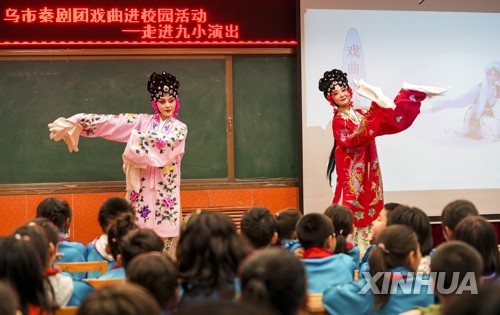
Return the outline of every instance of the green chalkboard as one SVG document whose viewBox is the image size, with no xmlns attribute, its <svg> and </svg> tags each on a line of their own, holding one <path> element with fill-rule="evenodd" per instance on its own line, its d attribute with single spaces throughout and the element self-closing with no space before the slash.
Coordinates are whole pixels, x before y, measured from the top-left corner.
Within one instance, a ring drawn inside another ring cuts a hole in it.
<svg viewBox="0 0 500 315">
<path fill-rule="evenodd" d="M 182 167 L 182 177 L 186 179 L 203 178 L 227 178 L 227 169 L 225 123 L 226 108 L 225 83 L 225 63 L 223 59 L 201 60 L 168 60 L 102 60 L 0 61 L 0 180 L 0 184 L 105 181 L 124 180 L 121 157 L 125 144 L 98 139 L 80 138 L 79 153 L 69 153 L 63 141 L 56 143 L 49 139 L 47 124 L 60 117 L 67 117 L 79 112 L 111 114 L 126 113 L 153 113 L 146 88 L 146 83 L 151 72 L 168 71 L 176 75 L 181 83 L 180 91 L 181 107 L 179 119 L 187 124 L 189 130 Z"/>
<path fill-rule="evenodd" d="M 234 58 L 233 63 L 235 147 L 235 177 L 240 179 L 261 178 L 299 178 L 299 133 L 297 80 L 296 57 L 269 57 L 267 58 Z"/>
</svg>

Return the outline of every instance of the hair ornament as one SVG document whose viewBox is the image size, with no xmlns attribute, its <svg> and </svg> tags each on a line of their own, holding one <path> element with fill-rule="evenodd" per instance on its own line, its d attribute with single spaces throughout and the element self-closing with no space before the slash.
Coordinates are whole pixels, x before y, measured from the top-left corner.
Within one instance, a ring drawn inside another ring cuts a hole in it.
<svg viewBox="0 0 500 315">
<path fill-rule="evenodd" d="M 340 229 L 339 234 L 343 235 L 343 229 Z"/>
<path fill-rule="evenodd" d="M 325 72 L 323 76 L 319 81 L 319 90 L 324 93 L 325 98 L 334 90 L 336 85 L 348 89 L 349 87 L 347 75 L 348 74 L 338 69 L 333 69 L 333 70 Z"/>
<path fill-rule="evenodd" d="M 173 97 L 178 98 L 178 91 L 180 84 L 174 75 L 164 72 L 158 74 L 154 72 L 150 76 L 147 85 L 147 89 L 149 93 L 150 91 L 151 96 L 151 100 L 156 100 L 156 101 L 166 93 L 170 94 Z"/>
<path fill-rule="evenodd" d="M 380 243 L 376 245 L 378 246 L 376 247 L 380 248 L 380 249 L 384 254 L 388 254 L 390 253 L 389 250 L 387 250 L 384 243 Z"/>
</svg>

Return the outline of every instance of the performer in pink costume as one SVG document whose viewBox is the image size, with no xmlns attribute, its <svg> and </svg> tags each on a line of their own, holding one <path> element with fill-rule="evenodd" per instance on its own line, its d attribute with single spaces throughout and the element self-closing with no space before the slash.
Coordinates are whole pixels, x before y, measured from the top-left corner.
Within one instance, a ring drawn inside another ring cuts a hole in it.
<svg viewBox="0 0 500 315">
<path fill-rule="evenodd" d="M 122 157 L 127 186 L 127 197 L 134 206 L 136 211 L 137 223 L 142 227 L 151 228 L 166 241 L 168 251 L 174 237 L 178 237 L 181 218 L 180 183 L 181 161 L 184 154 L 187 126 L 176 118 L 180 105 L 178 91 L 180 85 L 176 77 L 166 72 L 160 74 L 152 73 L 148 82 L 147 88 L 151 95 L 151 103 L 156 114 L 131 114 L 109 115 L 79 113 L 67 119 L 59 118 L 54 123 L 49 124 L 50 136 L 54 141 L 64 140 L 67 144 L 70 151 L 78 151 L 78 142 L 79 136 L 92 137 L 99 137 L 109 140 L 127 143 Z"/>
</svg>

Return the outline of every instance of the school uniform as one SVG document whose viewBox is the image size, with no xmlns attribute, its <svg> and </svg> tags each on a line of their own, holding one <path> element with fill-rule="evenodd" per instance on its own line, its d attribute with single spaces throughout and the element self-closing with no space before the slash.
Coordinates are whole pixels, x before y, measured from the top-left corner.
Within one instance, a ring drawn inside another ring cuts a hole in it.
<svg viewBox="0 0 500 315">
<path fill-rule="evenodd" d="M 302 260 L 305 266 L 308 282 L 308 291 L 311 293 L 322 293 L 328 287 L 339 284 L 352 282 L 355 266 L 352 257 L 345 254 L 335 254 L 323 248 L 311 248 L 304 251 L 303 259 Z"/>
<path fill-rule="evenodd" d="M 86 298 L 90 293 L 94 292 L 94 288 L 89 284 L 84 281 L 78 280 L 73 280 L 74 291 L 68 303 L 68 306 L 80 306 L 81 304 Z"/>
<path fill-rule="evenodd" d="M 121 265 L 116 264 L 113 268 L 106 273 L 99 277 L 99 279 L 125 279 L 126 277 L 126 275 L 124 267 L 119 266 Z"/>
<path fill-rule="evenodd" d="M 360 251 L 358 246 L 349 242 L 347 243 L 348 253 L 347 253 L 351 258 L 352 256 L 355 265 L 355 269 L 359 269 L 360 263 Z"/>
<path fill-rule="evenodd" d="M 369 280 L 364 278 L 354 282 L 333 286 L 325 290 L 322 301 L 328 313 L 332 315 L 343 314 L 376 315 L 388 315 L 397 314 L 419 307 L 426 307 L 434 302 L 434 293 L 428 293 L 430 282 L 427 280 L 423 281 L 419 278 L 414 278 L 408 274 L 410 270 L 404 267 L 398 267 L 390 270 L 397 273 L 392 280 L 392 290 L 395 290 L 393 294 L 389 294 L 389 298 L 386 303 L 377 309 L 373 309 L 374 301 L 374 293 L 371 289 L 363 293 L 359 293 L 363 288 L 370 287 Z M 420 290 L 415 291 L 413 287 L 420 284 Z"/>
<path fill-rule="evenodd" d="M 303 247 L 302 246 L 298 240 L 292 239 L 285 239 L 281 241 L 281 246 L 284 250 L 285 249 L 291 253 L 294 253 L 294 251 L 301 247 Z"/>
<path fill-rule="evenodd" d="M 86 251 L 87 253 L 86 261 L 90 262 L 91 261 L 107 261 L 108 265 L 108 271 L 112 269 L 116 265 L 116 261 L 114 259 L 110 254 L 106 252 L 106 248 L 108 244 L 108 237 L 105 233 L 95 239 L 87 245 Z M 102 271 L 91 271 L 87 273 L 87 278 L 98 278 L 102 275 Z"/>
<path fill-rule="evenodd" d="M 82 244 L 78 242 L 73 242 L 69 239 L 67 234 L 63 233 L 59 233 L 59 239 L 58 252 L 62 254 L 62 256 L 57 258 L 56 263 L 61 262 L 85 262 L 86 252 L 86 247 Z M 85 279 L 86 275 L 85 271 L 80 273 L 65 273 L 70 275 L 74 279 L 80 280 Z"/>
</svg>

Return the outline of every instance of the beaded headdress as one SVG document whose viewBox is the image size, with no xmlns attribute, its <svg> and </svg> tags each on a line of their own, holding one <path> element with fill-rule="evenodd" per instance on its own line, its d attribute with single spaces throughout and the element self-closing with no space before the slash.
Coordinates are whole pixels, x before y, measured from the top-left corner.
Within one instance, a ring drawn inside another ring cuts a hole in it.
<svg viewBox="0 0 500 315">
<path fill-rule="evenodd" d="M 333 91 L 336 85 L 344 88 L 349 89 L 348 79 L 347 78 L 347 74 L 342 71 L 337 69 L 334 69 L 330 71 L 326 71 L 323 76 L 319 81 L 319 90 L 324 93 L 325 98 Z"/>
<path fill-rule="evenodd" d="M 151 95 L 151 99 L 156 101 L 165 94 L 168 94 L 176 98 L 178 97 L 178 91 L 180 84 L 176 77 L 169 73 L 163 71 L 160 75 L 154 72 L 150 76 L 147 84 L 147 88 Z"/>
</svg>

